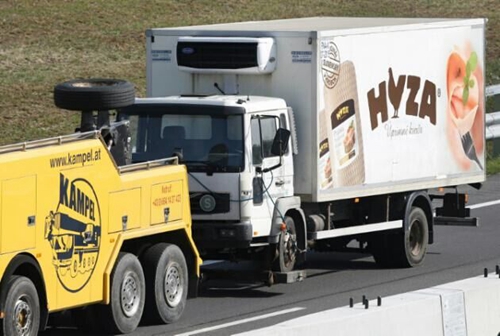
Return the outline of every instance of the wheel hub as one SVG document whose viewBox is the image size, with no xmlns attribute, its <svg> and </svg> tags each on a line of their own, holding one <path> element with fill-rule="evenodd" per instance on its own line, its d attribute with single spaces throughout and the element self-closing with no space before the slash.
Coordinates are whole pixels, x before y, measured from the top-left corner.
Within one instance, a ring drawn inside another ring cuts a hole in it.
<svg viewBox="0 0 500 336">
<path fill-rule="evenodd" d="M 295 260 L 297 247 L 296 235 L 291 233 L 288 231 L 286 231 L 284 237 L 284 259 L 285 265 L 288 265 Z"/>
<path fill-rule="evenodd" d="M 31 308 L 25 297 L 20 297 L 16 302 L 14 308 L 14 313 L 13 318 L 16 331 L 18 335 L 28 335 L 31 330 L 33 322 L 33 316 Z"/>
<path fill-rule="evenodd" d="M 423 237 L 421 228 L 421 224 L 419 221 L 415 221 L 412 225 L 410 229 L 410 234 L 409 239 L 410 247 L 412 255 L 417 256 L 421 253 L 422 248 L 423 244 Z"/>
<path fill-rule="evenodd" d="M 183 291 L 182 280 L 180 275 L 179 266 L 178 264 L 172 264 L 167 268 L 165 276 L 164 289 L 165 297 L 167 304 L 171 307 L 175 307 L 181 302 Z"/>
<path fill-rule="evenodd" d="M 125 275 L 121 287 L 121 307 L 124 313 L 128 317 L 133 316 L 137 311 L 139 307 L 140 295 L 139 281 L 136 274 L 130 272 Z"/>
</svg>

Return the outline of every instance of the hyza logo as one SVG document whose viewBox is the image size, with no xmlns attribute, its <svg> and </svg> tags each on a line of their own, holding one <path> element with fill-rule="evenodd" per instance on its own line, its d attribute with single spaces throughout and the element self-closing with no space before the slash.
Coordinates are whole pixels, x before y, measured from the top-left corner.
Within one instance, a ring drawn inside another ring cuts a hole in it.
<svg viewBox="0 0 500 336">
<path fill-rule="evenodd" d="M 422 119 L 428 118 L 431 124 L 436 125 L 436 97 L 439 97 L 440 91 L 436 89 L 436 85 L 432 82 L 426 79 L 422 86 L 422 78 L 410 75 L 400 75 L 396 81 L 393 73 L 392 68 L 388 68 L 389 80 L 380 82 L 378 86 L 378 97 L 374 88 L 369 91 L 367 95 L 370 114 L 371 126 L 372 130 L 378 127 L 378 115 L 380 115 L 383 124 L 388 120 L 389 113 L 388 108 L 388 101 L 392 105 L 394 112 L 391 118 L 400 118 L 399 110 L 403 102 L 406 115 L 418 117 Z M 417 101 L 417 94 L 421 92 L 421 99 Z M 407 92 L 406 101 L 403 101 L 404 92 Z"/>
<path fill-rule="evenodd" d="M 340 57 L 339 52 L 337 47 L 333 41 L 323 40 L 325 41 L 321 41 L 321 67 L 322 75 L 324 83 L 327 88 L 332 89 L 337 83 L 340 71 Z"/>
<path fill-rule="evenodd" d="M 59 196 L 59 201 L 55 210 L 46 217 L 45 236 L 52 248 L 53 261 L 59 281 L 65 289 L 71 292 L 78 292 L 87 284 L 91 277 L 98 260 L 101 238 L 101 214 L 97 196 L 91 184 L 83 178 L 77 178 L 72 181 L 60 173 Z"/>
</svg>

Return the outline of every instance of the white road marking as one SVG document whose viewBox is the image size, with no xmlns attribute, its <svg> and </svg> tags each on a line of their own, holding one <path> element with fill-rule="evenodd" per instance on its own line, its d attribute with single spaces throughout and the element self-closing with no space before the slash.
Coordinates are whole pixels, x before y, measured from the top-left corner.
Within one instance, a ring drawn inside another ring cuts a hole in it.
<svg viewBox="0 0 500 336">
<path fill-rule="evenodd" d="M 500 200 L 495 200 L 497 201 L 493 201 L 481 203 L 469 206 L 467 207 L 470 209 L 475 209 L 479 208 L 486 207 L 494 205 L 500 204 Z"/>
<path fill-rule="evenodd" d="M 223 324 L 192 331 L 175 335 L 178 336 L 185 336 L 194 335 L 206 332 L 208 332 L 229 327 L 250 322 L 263 319 L 294 312 L 306 309 L 305 307 L 297 307 L 262 315 L 253 317 Z"/>
</svg>

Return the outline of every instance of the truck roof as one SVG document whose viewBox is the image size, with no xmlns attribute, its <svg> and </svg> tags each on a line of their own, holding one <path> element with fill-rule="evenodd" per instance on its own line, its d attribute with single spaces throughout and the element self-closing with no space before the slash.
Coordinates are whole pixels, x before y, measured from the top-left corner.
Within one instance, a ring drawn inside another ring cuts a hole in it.
<svg viewBox="0 0 500 336">
<path fill-rule="evenodd" d="M 236 95 L 210 95 L 208 96 L 173 96 L 165 97 L 143 98 L 136 98 L 135 103 L 138 104 L 175 104 L 198 105 L 230 106 L 245 107 L 245 110 L 250 113 L 255 112 L 259 112 L 278 109 L 285 109 L 287 106 L 285 101 L 281 98 L 277 98 L 258 96 Z"/>
<path fill-rule="evenodd" d="M 230 31 L 279 32 L 290 33 L 318 32 L 332 30 L 368 29 L 382 27 L 391 27 L 415 25 L 428 26 L 426 25 L 439 26 L 452 26 L 458 23 L 462 24 L 469 20 L 469 24 L 476 19 L 438 18 L 397 18 L 375 17 L 308 17 L 304 18 L 300 18 L 260 21 L 239 22 L 185 27 L 154 28 L 147 31 L 147 35 L 168 35 L 172 34 L 176 35 L 181 31 L 186 31 L 184 33 L 205 31 L 212 32 L 212 34 L 217 34 L 217 32 Z M 485 21 L 483 19 L 479 19 L 477 25 Z"/>
</svg>

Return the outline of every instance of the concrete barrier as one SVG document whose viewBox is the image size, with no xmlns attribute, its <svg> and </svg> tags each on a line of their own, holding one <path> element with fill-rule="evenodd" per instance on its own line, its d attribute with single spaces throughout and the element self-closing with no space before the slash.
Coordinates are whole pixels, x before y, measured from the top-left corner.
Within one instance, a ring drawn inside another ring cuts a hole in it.
<svg viewBox="0 0 500 336">
<path fill-rule="evenodd" d="M 482 276 L 454 282 L 430 288 L 383 298 L 381 306 L 377 306 L 377 300 L 370 300 L 368 310 L 362 303 L 358 303 L 351 308 L 347 306 L 309 315 L 283 322 L 273 326 L 244 333 L 238 335 L 242 336 L 273 335 L 358 336 L 497 336 L 500 332 L 500 277 L 493 272 L 486 277 Z"/>
<path fill-rule="evenodd" d="M 463 334 L 469 336 L 487 336 L 489 335 L 496 336 L 500 334 L 500 280 L 499 276 L 493 273 L 486 278 L 482 277 L 478 277 L 434 287 L 437 290 L 454 290 L 461 291 L 464 296 L 464 305 L 467 329 L 467 333 Z M 455 334 L 443 334 L 446 336 Z"/>
</svg>

